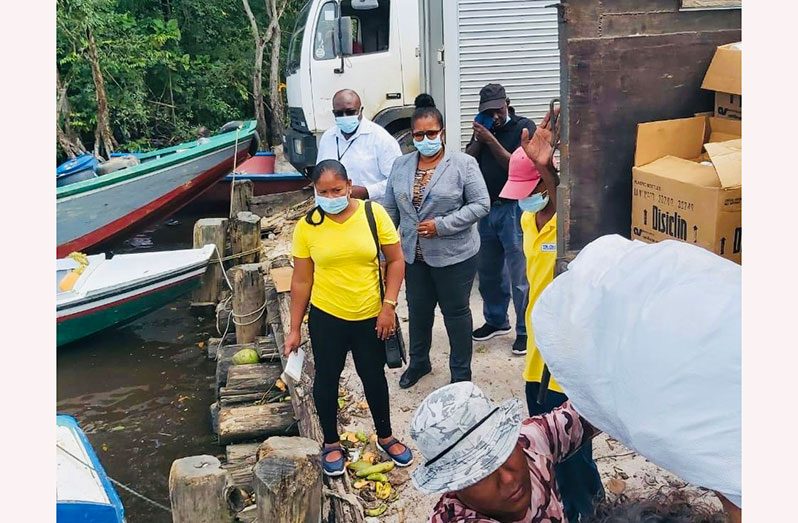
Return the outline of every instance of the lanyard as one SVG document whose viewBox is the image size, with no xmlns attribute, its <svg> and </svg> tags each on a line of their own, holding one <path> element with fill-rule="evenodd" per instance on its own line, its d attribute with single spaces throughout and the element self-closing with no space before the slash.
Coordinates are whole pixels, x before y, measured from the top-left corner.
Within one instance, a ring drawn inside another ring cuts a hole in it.
<svg viewBox="0 0 798 523">
<path fill-rule="evenodd" d="M 338 158 L 339 163 L 343 157 L 346 153 L 351 148 L 354 143 L 360 136 L 355 137 L 349 144 L 343 152 L 343 153 L 340 152 L 339 143 L 339 139 L 336 135 L 336 150 Z"/>
</svg>

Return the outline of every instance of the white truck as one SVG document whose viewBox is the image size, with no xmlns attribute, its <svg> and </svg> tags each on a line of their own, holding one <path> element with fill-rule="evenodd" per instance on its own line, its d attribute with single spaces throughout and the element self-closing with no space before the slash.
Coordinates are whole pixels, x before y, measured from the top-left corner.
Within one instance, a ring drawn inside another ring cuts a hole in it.
<svg viewBox="0 0 798 523">
<path fill-rule="evenodd" d="M 503 83 L 516 113 L 538 121 L 545 114 L 550 99 L 558 95 L 560 87 L 557 12 L 551 0 L 309 0 L 301 11 L 290 41 L 286 69 L 289 125 L 283 138 L 285 154 L 294 167 L 306 172 L 316 164 L 317 140 L 325 130 L 333 125 L 332 97 L 339 89 L 350 88 L 360 93 L 365 116 L 382 126 L 397 138 L 406 152 L 411 146 L 409 129 L 414 99 L 421 92 L 430 93 L 445 116 L 449 143 L 463 147 L 471 135 L 471 123 L 477 111 L 479 88 L 490 82 Z"/>
</svg>

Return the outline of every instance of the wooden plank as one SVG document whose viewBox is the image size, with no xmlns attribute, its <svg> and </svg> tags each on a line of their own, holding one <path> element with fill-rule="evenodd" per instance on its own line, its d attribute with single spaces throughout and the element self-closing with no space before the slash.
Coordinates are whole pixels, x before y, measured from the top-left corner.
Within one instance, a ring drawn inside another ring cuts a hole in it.
<svg viewBox="0 0 798 523">
<path fill-rule="evenodd" d="M 221 407 L 219 414 L 219 443 L 224 444 L 259 439 L 277 435 L 292 435 L 296 433 L 296 425 L 292 405 L 286 402 L 236 407 Z"/>
<path fill-rule="evenodd" d="M 261 443 L 240 443 L 226 446 L 226 462 L 222 467 L 230 473 L 232 485 L 252 491 L 252 481 L 253 477 L 252 470 L 256 462 L 258 448 Z"/>
<path fill-rule="evenodd" d="M 264 195 L 252 197 L 249 203 L 251 211 L 263 217 L 270 217 L 286 210 L 313 197 L 313 188 L 296 190 L 277 194 Z"/>
<path fill-rule="evenodd" d="M 739 28 L 741 23 L 740 10 L 698 11 L 682 11 L 678 0 L 610 0 L 599 2 L 592 0 L 570 0 L 561 4 L 561 13 L 567 26 L 567 39 L 588 38 L 673 33 L 693 31 L 722 30 Z M 639 30 L 632 30 L 636 25 Z"/>
<path fill-rule="evenodd" d="M 685 9 L 695 9 L 718 8 L 742 8 L 742 0 L 681 0 L 682 8 Z"/>
<path fill-rule="evenodd" d="M 255 364 L 233 365 L 228 370 L 228 377 L 226 382 L 226 386 L 229 390 L 235 388 L 243 390 L 264 390 L 270 388 L 280 376 L 282 372 L 282 366 L 268 363 L 264 364 L 259 363 Z"/>
<path fill-rule="evenodd" d="M 252 348 L 259 352 L 261 348 L 254 343 L 247 343 L 245 344 L 238 344 L 223 346 L 218 349 L 216 359 L 217 363 L 216 374 L 216 390 L 218 395 L 220 388 L 227 385 L 227 379 L 229 370 L 232 365 L 232 358 L 235 353 L 244 348 Z"/>
</svg>

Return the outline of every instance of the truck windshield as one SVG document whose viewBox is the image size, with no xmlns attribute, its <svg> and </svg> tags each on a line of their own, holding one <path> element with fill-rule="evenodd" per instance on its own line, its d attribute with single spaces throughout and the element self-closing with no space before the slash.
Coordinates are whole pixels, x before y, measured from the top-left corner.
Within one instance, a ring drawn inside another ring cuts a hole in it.
<svg viewBox="0 0 798 523">
<path fill-rule="evenodd" d="M 286 76 L 290 75 L 297 71 L 301 62 L 301 58 L 303 37 L 307 20 L 312 2 L 312 0 L 308 0 L 297 16 L 295 27 L 290 39 L 287 62 L 286 63 Z"/>
</svg>

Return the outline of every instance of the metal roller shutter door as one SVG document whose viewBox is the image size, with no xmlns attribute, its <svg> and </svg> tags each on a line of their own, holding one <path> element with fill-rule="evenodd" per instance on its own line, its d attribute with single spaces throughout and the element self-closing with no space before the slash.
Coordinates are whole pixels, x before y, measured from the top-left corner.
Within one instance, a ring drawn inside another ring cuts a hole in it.
<svg viewBox="0 0 798 523">
<path fill-rule="evenodd" d="M 471 125 L 478 108 L 479 90 L 487 83 L 495 82 L 503 85 L 517 114 L 530 118 L 537 123 L 545 115 L 550 100 L 558 96 L 560 87 L 557 14 L 556 8 L 552 7 L 552 0 L 458 0 L 459 47 L 458 56 L 460 93 L 459 114 L 461 146 L 466 146 L 472 133 Z"/>
</svg>

